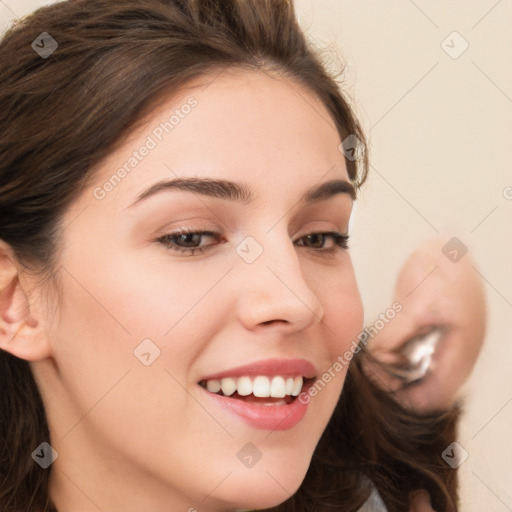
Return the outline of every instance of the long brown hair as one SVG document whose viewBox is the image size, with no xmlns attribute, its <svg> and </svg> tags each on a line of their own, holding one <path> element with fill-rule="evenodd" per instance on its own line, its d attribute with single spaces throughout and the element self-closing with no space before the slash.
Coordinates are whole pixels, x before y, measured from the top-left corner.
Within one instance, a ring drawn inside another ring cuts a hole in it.
<svg viewBox="0 0 512 512">
<path fill-rule="evenodd" d="M 307 42 L 298 25 L 292 0 L 70 0 L 40 9 L 20 21 L 6 33 L 0 45 L 0 239 L 11 246 L 18 261 L 32 271 L 50 279 L 56 266 L 63 213 L 92 179 L 95 167 L 120 144 L 158 101 L 195 78 L 213 76 L 216 72 L 229 67 L 277 71 L 283 79 L 294 79 L 315 93 L 328 109 L 342 142 L 349 136 L 360 144 L 357 159 L 345 158 L 350 179 L 357 188 L 365 181 L 368 165 L 364 136 L 350 105 L 340 91 L 340 84 L 325 69 L 319 56 Z M 299 491 L 275 511 L 305 511 L 356 510 L 369 495 L 370 481 L 378 489 L 390 512 L 407 510 L 408 491 L 423 488 L 431 493 L 434 507 L 446 511 L 456 511 L 456 473 L 442 463 L 441 452 L 454 439 L 457 410 L 421 417 L 405 410 L 370 382 L 360 367 L 364 349 L 352 361 L 340 402 L 315 452 L 310 469 Z M 0 350 L 0 509 L 4 512 L 48 512 L 52 510 L 48 488 L 49 470 L 42 470 L 31 458 L 32 449 L 50 438 L 42 400 L 28 363 Z M 40 56 L 31 45 L 45 31 L 59 44 L 53 53 Z"/>
</svg>

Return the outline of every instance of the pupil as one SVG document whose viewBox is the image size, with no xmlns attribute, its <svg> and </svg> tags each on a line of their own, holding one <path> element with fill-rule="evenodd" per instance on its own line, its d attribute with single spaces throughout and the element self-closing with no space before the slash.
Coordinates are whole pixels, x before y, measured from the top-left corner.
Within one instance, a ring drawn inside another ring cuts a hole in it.
<svg viewBox="0 0 512 512">
<path fill-rule="evenodd" d="M 316 247 L 321 247 L 322 245 L 323 239 L 321 234 L 310 234 L 312 235 L 308 235 L 308 240 L 313 242 L 311 243 Z M 317 242 L 315 244 L 315 238 Z"/>
<path fill-rule="evenodd" d="M 186 234 L 184 234 L 180 235 L 180 242 L 182 242 L 184 246 L 190 247 L 197 246 L 197 242 L 198 242 L 197 238 L 194 241 L 194 237 L 199 237 L 198 236 L 198 234 L 190 233 Z"/>
</svg>

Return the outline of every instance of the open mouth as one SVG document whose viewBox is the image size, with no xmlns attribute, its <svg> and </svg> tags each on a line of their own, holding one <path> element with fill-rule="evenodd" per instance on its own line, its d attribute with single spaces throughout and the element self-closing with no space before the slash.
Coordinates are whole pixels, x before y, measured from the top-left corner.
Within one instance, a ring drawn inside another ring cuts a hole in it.
<svg viewBox="0 0 512 512">
<path fill-rule="evenodd" d="M 199 385 L 211 393 L 221 396 L 243 401 L 252 404 L 265 406 L 288 405 L 294 402 L 299 394 L 306 388 L 310 386 L 315 379 L 301 376 L 289 377 L 291 376 L 262 376 L 255 376 L 229 377 L 219 379 L 203 380 L 199 382 Z"/>
</svg>

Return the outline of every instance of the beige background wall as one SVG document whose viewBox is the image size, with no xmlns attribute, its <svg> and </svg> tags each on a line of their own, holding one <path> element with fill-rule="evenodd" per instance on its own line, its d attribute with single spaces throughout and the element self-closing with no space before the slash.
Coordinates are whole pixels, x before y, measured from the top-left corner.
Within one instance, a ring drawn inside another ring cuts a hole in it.
<svg viewBox="0 0 512 512">
<path fill-rule="evenodd" d="M 439 233 L 460 238 L 470 249 L 484 277 L 489 309 L 489 323 L 486 344 L 476 368 L 466 388 L 467 407 L 459 441 L 470 454 L 461 468 L 463 512 L 512 511 L 512 443 L 509 437 L 512 426 L 512 187 L 512 152 L 512 0 L 473 0 L 469 2 L 430 0 L 296 0 L 301 22 L 320 46 L 332 45 L 345 62 L 345 87 L 353 97 L 371 142 L 372 173 L 358 206 L 353 223 L 352 251 L 369 322 L 388 306 L 396 273 L 407 255 L 420 241 Z M 0 0 L 0 31 L 12 20 L 49 1 L 40 0 Z M 339 64 L 329 51 L 325 56 L 334 68 Z"/>
</svg>

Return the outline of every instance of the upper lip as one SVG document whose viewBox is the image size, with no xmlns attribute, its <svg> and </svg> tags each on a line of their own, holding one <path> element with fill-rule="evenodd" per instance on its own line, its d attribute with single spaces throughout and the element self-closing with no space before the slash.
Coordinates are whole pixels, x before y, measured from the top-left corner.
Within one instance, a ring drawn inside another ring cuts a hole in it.
<svg viewBox="0 0 512 512">
<path fill-rule="evenodd" d="M 314 378 L 317 373 L 313 364 L 305 359 L 282 359 L 276 358 L 257 361 L 248 364 L 225 370 L 204 377 L 199 381 L 214 380 L 219 380 L 229 377 L 256 376 L 287 376 L 291 377 L 302 376 L 306 378 Z"/>
</svg>

